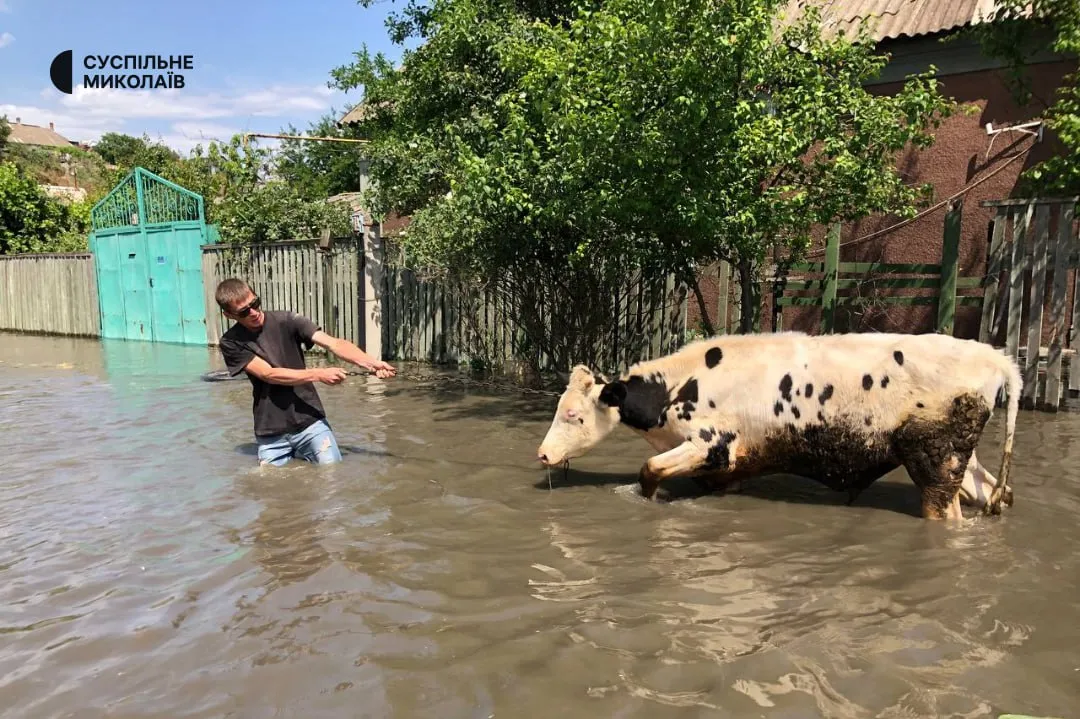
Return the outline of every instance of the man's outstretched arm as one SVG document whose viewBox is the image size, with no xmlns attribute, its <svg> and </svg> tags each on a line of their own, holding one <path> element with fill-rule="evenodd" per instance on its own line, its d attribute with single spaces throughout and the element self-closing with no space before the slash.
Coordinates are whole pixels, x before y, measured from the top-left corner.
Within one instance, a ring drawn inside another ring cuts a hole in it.
<svg viewBox="0 0 1080 719">
<path fill-rule="evenodd" d="M 293 386 L 314 382 L 321 382 L 329 385 L 341 383 L 346 376 L 345 372 L 339 368 L 326 368 L 294 369 L 273 367 L 260 357 L 255 356 L 245 365 L 244 370 L 256 377 L 270 384 Z"/>
<path fill-rule="evenodd" d="M 373 357 L 348 340 L 336 338 L 320 330 L 312 334 L 312 341 L 337 356 L 358 366 L 363 367 L 375 372 L 376 376 L 384 378 L 396 375 L 396 369 L 386 362 Z"/>
</svg>

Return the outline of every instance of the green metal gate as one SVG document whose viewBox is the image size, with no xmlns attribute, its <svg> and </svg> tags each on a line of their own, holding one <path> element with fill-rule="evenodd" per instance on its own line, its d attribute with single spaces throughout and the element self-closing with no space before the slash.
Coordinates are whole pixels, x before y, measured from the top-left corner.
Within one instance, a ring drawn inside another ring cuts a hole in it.
<svg viewBox="0 0 1080 719">
<path fill-rule="evenodd" d="M 201 255 L 201 245 L 208 243 L 203 198 L 138 166 L 93 208 L 90 248 L 95 257 L 102 338 L 205 345 L 207 341 Z"/>
</svg>

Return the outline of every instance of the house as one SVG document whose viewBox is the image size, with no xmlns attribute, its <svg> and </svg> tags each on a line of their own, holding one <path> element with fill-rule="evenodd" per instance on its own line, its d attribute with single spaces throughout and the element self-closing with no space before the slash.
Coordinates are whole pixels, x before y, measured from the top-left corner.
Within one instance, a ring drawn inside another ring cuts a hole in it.
<svg viewBox="0 0 1080 719">
<path fill-rule="evenodd" d="M 14 123 L 9 123 L 10 131 L 8 143 L 45 148 L 61 151 L 75 147 L 80 147 L 79 143 L 69 140 L 56 132 L 54 123 L 50 122 L 48 128 L 21 123 L 21 118 L 17 117 Z M 48 195 L 69 201 L 83 201 L 86 196 L 86 190 L 77 186 L 77 180 L 71 167 L 62 158 L 61 163 L 61 175 L 51 178 L 66 184 L 42 184 L 42 188 Z"/>
<path fill-rule="evenodd" d="M 8 142 L 36 146 L 62 148 L 67 148 L 78 146 L 77 142 L 71 141 L 56 132 L 54 123 L 50 122 L 48 128 L 35 125 L 21 123 L 21 118 L 16 118 L 13 123 L 9 123 L 10 131 Z"/>
<path fill-rule="evenodd" d="M 940 262 L 945 208 L 941 201 L 960 193 L 964 199 L 959 259 L 961 276 L 985 273 L 989 241 L 988 230 L 994 209 L 981 207 L 981 202 L 1016 198 L 1019 174 L 1062 150 L 1055 138 L 1041 128 L 1039 103 L 1021 107 L 1014 99 L 1006 82 L 1005 62 L 986 55 L 967 30 L 991 17 L 995 0 L 792 0 L 788 10 L 794 18 L 811 2 L 819 6 L 824 34 L 854 36 L 865 23 L 877 52 L 890 57 L 880 76 L 865 85 L 872 93 L 891 94 L 899 91 L 906 76 L 928 70 L 933 64 L 943 95 L 975 108 L 974 114 L 957 113 L 935 130 L 935 143 L 928 149 L 907 151 L 897 164 L 907 184 L 930 183 L 935 189 L 929 205 L 938 207 L 914 221 L 889 229 L 901 222 L 896 216 L 877 216 L 842 226 L 841 262 L 935 263 Z M 1028 66 L 1035 96 L 1049 102 L 1067 74 L 1076 70 L 1076 59 L 1059 57 L 1046 50 L 1031 59 Z M 893 307 L 879 311 L 871 324 L 880 331 L 932 332 L 935 325 L 935 306 Z M 817 311 L 789 307 L 784 316 L 784 328 L 817 331 Z M 957 309 L 955 335 L 967 338 L 978 336 L 979 308 L 963 307 Z M 708 307 L 716 308 L 716 277 L 703 279 L 702 290 Z M 695 302 L 688 303 L 688 326 L 695 327 L 700 316 Z M 768 328 L 771 305 L 763 309 L 763 328 Z M 821 261 L 820 247 L 813 260 Z"/>
</svg>

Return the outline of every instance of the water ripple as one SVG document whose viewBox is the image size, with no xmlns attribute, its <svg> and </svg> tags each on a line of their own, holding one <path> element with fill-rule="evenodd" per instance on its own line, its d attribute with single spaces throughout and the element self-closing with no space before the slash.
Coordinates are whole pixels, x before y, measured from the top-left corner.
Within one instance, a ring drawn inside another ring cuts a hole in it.
<svg viewBox="0 0 1080 719">
<path fill-rule="evenodd" d="M 851 508 L 842 497 L 797 478 L 764 478 L 737 494 L 653 504 L 636 497 L 633 481 L 648 448 L 628 434 L 618 434 L 551 483 L 530 465 L 532 454 L 550 419 L 551 403 L 360 380 L 321 390 L 346 458 L 335 467 L 258 468 L 251 445 L 248 383 L 204 383 L 196 378 L 218 361 L 206 350 L 21 337 L 0 342 L 0 429 L 9 440 L 0 492 L 0 702 L 12 716 L 149 717 L 271 716 L 547 716 L 661 716 L 993 717 L 1006 712 L 1069 717 L 1080 699 L 1080 556 L 1075 551 L 1080 485 L 1077 415 L 1022 414 L 1014 466 L 1017 504 L 1007 515 L 948 527 L 918 520 L 918 497 L 902 471 L 869 488 Z M 979 453 L 988 458 L 1000 450 L 1000 419 L 996 417 Z"/>
</svg>

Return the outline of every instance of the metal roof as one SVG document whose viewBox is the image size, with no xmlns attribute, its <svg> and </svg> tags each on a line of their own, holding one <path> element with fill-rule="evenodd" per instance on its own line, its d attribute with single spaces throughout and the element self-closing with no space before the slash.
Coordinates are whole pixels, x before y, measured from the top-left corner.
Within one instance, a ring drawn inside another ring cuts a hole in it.
<svg viewBox="0 0 1080 719">
<path fill-rule="evenodd" d="M 800 17 L 805 6 L 812 3 L 820 8 L 824 34 L 829 37 L 841 33 L 850 38 L 855 38 L 861 24 L 868 23 L 871 36 L 875 41 L 905 37 L 916 37 L 954 30 L 979 23 L 991 16 L 996 5 L 995 0 L 791 0 L 787 11 L 789 21 Z"/>
</svg>

